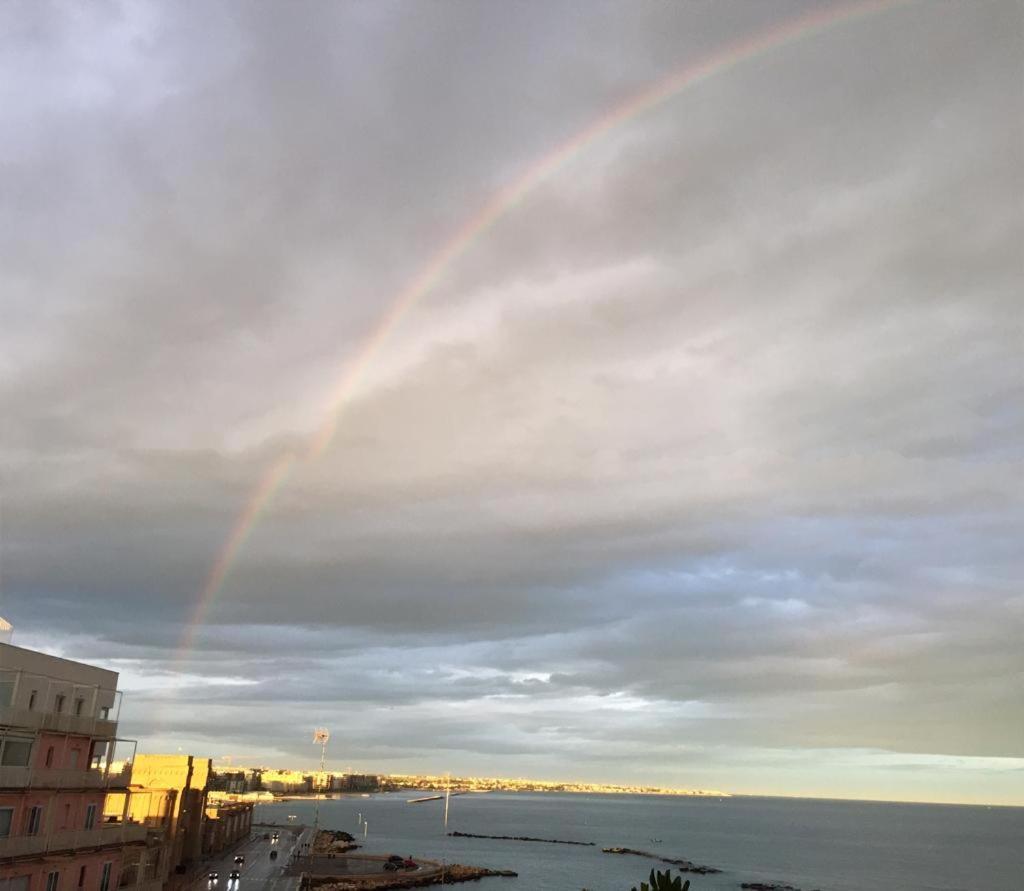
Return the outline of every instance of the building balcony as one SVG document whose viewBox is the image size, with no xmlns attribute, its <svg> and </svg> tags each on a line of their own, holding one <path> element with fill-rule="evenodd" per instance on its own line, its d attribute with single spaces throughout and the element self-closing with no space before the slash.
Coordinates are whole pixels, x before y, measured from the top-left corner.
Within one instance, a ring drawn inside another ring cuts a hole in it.
<svg viewBox="0 0 1024 891">
<path fill-rule="evenodd" d="M 10 766 L 0 767 L 0 789 L 101 789 L 126 787 L 130 783 L 131 773 L 131 764 L 118 771 L 58 769 Z"/>
<path fill-rule="evenodd" d="M 26 651 L 4 647 L 5 655 L 16 660 L 11 665 L 0 669 L 0 725 L 37 730 L 97 737 L 115 737 L 121 696 L 115 688 L 91 684 L 76 676 L 80 670 L 88 672 L 90 667 L 53 659 Z M 17 666 L 18 659 L 31 657 L 41 662 L 39 671 Z M 45 672 L 50 668 L 68 667 L 69 673 L 59 677 Z"/>
<path fill-rule="evenodd" d="M 5 706 L 0 706 L 0 725 L 20 728 L 73 734 L 98 738 L 112 738 L 116 736 L 117 722 L 95 716 L 79 715 Z"/>
<path fill-rule="evenodd" d="M 144 825 L 136 823 L 109 823 L 87 830 L 58 830 L 45 834 L 14 836 L 0 839 L 0 858 L 31 856 L 73 851 L 80 849 L 119 845 L 145 841 L 149 830 Z"/>
</svg>

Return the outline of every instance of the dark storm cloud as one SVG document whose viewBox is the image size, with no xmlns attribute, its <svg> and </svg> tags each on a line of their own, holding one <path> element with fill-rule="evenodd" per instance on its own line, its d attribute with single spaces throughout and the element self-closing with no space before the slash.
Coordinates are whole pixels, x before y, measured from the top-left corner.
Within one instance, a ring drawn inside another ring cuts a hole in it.
<svg viewBox="0 0 1024 891">
<path fill-rule="evenodd" d="M 0 382 L 4 601 L 20 640 L 122 671 L 127 731 L 156 746 L 185 745 L 287 761 L 308 759 L 305 725 L 332 724 L 341 748 L 363 765 L 557 775 L 586 768 L 596 777 L 802 790 L 867 790 L 864 771 L 927 773 L 941 798 L 953 755 L 999 774 L 992 759 L 1022 757 L 1022 468 L 1021 305 L 1024 178 L 1019 5 L 904 6 L 778 49 L 701 85 L 599 138 L 476 240 L 368 361 L 323 455 L 304 459 L 341 376 L 416 271 L 501 187 L 623 99 L 734 39 L 761 32 L 798 12 L 791 4 L 303 5 L 222 3 L 198 8 L 26 5 L 4 9 L 2 162 Z M 248 535 L 188 654 L 178 652 L 208 575 L 246 503 L 275 460 L 297 454 L 296 467 Z"/>
</svg>

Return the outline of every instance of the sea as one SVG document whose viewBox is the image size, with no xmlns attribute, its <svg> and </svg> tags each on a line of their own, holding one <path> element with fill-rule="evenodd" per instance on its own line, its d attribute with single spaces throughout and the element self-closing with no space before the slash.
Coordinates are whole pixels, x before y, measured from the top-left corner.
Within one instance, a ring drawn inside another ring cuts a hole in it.
<svg viewBox="0 0 1024 891">
<path fill-rule="evenodd" d="M 519 878 L 487 878 L 483 883 L 494 891 L 628 891 L 648 877 L 651 868 L 671 868 L 643 856 L 603 854 L 602 847 L 627 847 L 720 868 L 717 875 L 688 875 L 692 891 L 737 891 L 743 882 L 780 883 L 808 891 L 1024 891 L 1024 808 L 866 802 L 754 797 L 705 798 L 668 796 L 505 793 L 469 794 L 451 797 L 447 829 L 476 834 L 551 838 L 594 843 L 594 847 L 545 843 L 447 837 L 444 830 L 444 801 L 407 803 L 424 792 L 396 792 L 372 795 L 284 801 L 257 805 L 255 821 L 312 825 L 317 805 L 321 828 L 340 829 L 357 836 L 367 853 L 393 853 L 516 871 Z"/>
</svg>

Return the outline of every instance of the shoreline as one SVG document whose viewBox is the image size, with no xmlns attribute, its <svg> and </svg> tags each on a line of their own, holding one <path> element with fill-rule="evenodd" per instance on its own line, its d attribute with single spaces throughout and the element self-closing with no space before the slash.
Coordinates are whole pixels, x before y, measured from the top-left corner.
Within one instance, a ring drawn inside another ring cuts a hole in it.
<svg viewBox="0 0 1024 891">
<path fill-rule="evenodd" d="M 348 853 L 359 847 L 350 833 L 337 830 L 319 830 L 312 842 L 312 855 L 290 864 L 285 871 L 285 875 L 300 876 L 300 891 L 359 891 L 364 888 L 379 891 L 475 881 L 489 877 L 519 877 L 517 872 L 454 863 L 449 864 L 430 858 L 417 858 L 407 871 L 394 868 L 394 856 L 385 854 Z M 353 872 L 349 872 L 351 863 L 359 864 L 360 868 Z"/>
<path fill-rule="evenodd" d="M 490 788 L 486 789 L 462 789 L 450 793 L 451 798 L 459 795 L 498 794 L 529 795 L 533 794 L 554 795 L 593 795 L 717 799 L 741 797 L 774 797 L 770 796 L 746 796 L 723 792 L 667 792 L 616 790 L 577 790 L 555 789 Z M 435 788 L 427 787 L 395 788 L 366 793 L 340 792 L 270 793 L 273 797 L 269 799 L 250 798 L 256 803 L 269 804 L 288 801 L 325 800 L 339 800 L 386 795 L 401 795 L 420 792 L 429 793 L 407 803 L 421 803 L 444 799 L 445 786 Z M 246 795 L 255 795 L 259 793 L 217 793 L 227 798 L 238 798 L 244 800 Z"/>
<path fill-rule="evenodd" d="M 1024 809 L 1024 803 L 931 801 L 871 798 L 849 798 L 824 796 L 774 795 L 758 793 L 734 792 L 708 793 L 636 792 L 613 790 L 598 791 L 535 789 L 496 789 L 465 790 L 472 793 L 595 795 L 714 799 L 748 799 L 853 804 L 925 807 L 952 807 L 968 809 L 994 809 L 1017 810 Z M 217 793 L 227 799 L 250 800 L 257 804 L 271 804 L 292 800 L 315 800 L 318 796 L 321 800 L 344 799 L 392 794 L 404 794 L 416 792 L 440 792 L 443 799 L 444 786 L 437 789 L 407 788 L 382 790 L 369 793 L 335 792 L 321 793 L 270 793 L 274 797 L 262 799 L 244 797 L 255 793 Z"/>
</svg>

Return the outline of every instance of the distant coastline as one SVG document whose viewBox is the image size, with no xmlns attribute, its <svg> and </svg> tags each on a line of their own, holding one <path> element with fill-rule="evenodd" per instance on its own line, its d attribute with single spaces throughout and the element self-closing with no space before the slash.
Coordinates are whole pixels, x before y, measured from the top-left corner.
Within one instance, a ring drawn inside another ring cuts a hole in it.
<svg viewBox="0 0 1024 891">
<path fill-rule="evenodd" d="M 310 800 L 326 796 L 342 798 L 369 794 L 426 792 L 439 793 L 423 800 L 442 800 L 447 789 L 454 795 L 495 792 L 514 793 L 595 794 L 606 795 L 639 795 L 720 798 L 731 798 L 734 794 L 718 790 L 700 790 L 571 783 L 548 783 L 528 781 L 514 781 L 506 783 L 499 780 L 489 780 L 484 784 L 467 785 L 453 777 L 450 785 L 443 781 L 435 784 L 425 782 L 410 784 L 388 782 L 391 778 L 382 777 L 381 786 L 361 792 L 337 790 L 271 792 L 267 791 L 235 792 L 220 791 L 213 793 L 215 797 L 248 798 L 265 801 Z"/>
<path fill-rule="evenodd" d="M 439 791 L 450 790 L 464 792 L 542 792 L 600 794 L 635 794 L 708 797 L 731 797 L 730 793 L 718 790 L 687 789 L 637 785 L 587 783 L 572 781 L 549 781 L 524 778 L 433 776 L 429 775 L 390 775 L 381 777 L 382 791 L 388 788 L 408 790 Z"/>
</svg>

